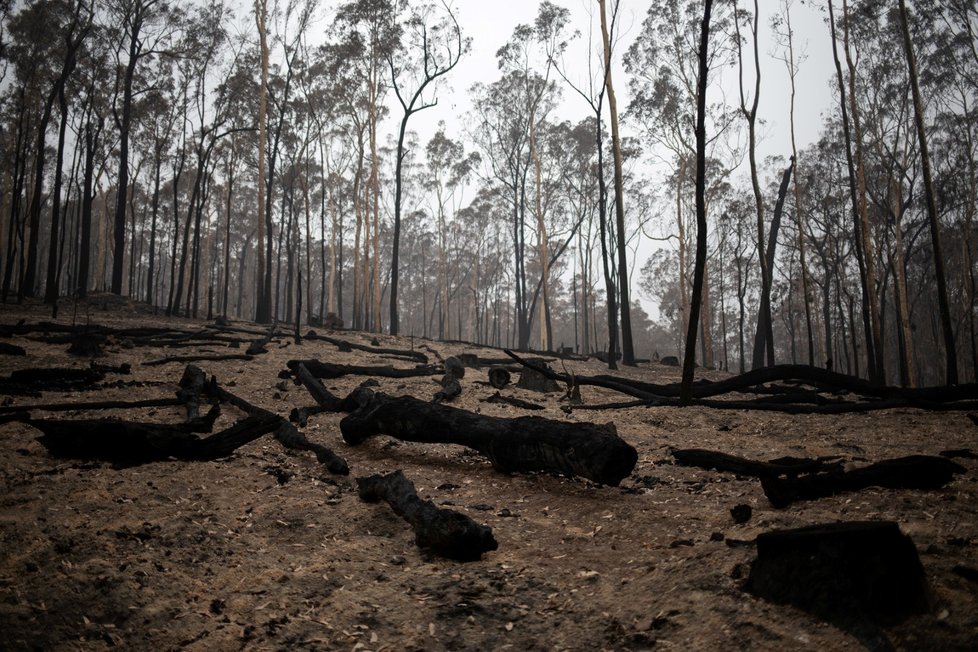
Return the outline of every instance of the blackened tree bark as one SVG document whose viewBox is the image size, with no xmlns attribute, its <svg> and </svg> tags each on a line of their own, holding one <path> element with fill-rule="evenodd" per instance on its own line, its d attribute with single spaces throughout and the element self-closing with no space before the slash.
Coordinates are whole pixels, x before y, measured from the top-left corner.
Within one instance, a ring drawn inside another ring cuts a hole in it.
<svg viewBox="0 0 978 652">
<path fill-rule="evenodd" d="M 421 98 L 425 89 L 454 68 L 468 47 L 468 40 L 463 40 L 458 23 L 449 5 L 445 5 L 448 15 L 443 22 L 435 26 L 433 34 L 445 34 L 445 43 L 439 43 L 437 38 L 433 41 L 427 25 L 427 15 L 416 14 L 408 21 L 408 25 L 419 33 L 422 62 L 421 75 L 415 90 L 408 98 L 398 83 L 399 74 L 402 70 L 394 61 L 395 51 L 388 51 L 387 57 L 395 94 L 404 112 L 400 124 L 398 139 L 395 175 L 394 220 L 390 285 L 390 335 L 397 335 L 399 330 L 398 299 L 399 259 L 402 201 L 402 175 L 403 161 L 406 155 L 404 144 L 408 121 L 412 115 L 437 104 L 437 99 L 427 102 Z M 444 48 L 446 52 L 444 61 L 438 53 Z"/>
<path fill-rule="evenodd" d="M 705 188 L 705 153 L 706 143 L 705 124 L 707 79 L 709 71 L 708 60 L 708 48 L 713 0 L 705 0 L 703 19 L 701 25 L 697 87 L 696 142 L 696 160 L 695 203 L 697 218 L 697 233 L 696 254 L 690 314 L 684 357 L 680 400 L 685 403 L 692 401 L 693 377 L 695 358 L 696 336 L 704 282 L 707 247 L 707 234 Z"/>
</svg>

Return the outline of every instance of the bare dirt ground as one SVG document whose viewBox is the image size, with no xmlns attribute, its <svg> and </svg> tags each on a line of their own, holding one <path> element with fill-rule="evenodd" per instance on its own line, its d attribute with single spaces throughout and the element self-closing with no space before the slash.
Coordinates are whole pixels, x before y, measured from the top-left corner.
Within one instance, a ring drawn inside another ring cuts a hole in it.
<svg viewBox="0 0 978 652">
<path fill-rule="evenodd" d="M 912 650 L 978 650 L 978 585 L 953 572 L 955 565 L 978 567 L 978 461 L 959 459 L 969 470 L 940 491 L 870 489 L 774 509 L 756 479 L 673 465 L 670 449 L 700 447 L 756 458 L 841 455 L 850 464 L 957 448 L 978 449 L 978 430 L 965 413 L 894 410 L 847 416 L 803 416 L 696 408 L 634 408 L 612 412 L 561 412 L 560 394 L 541 395 L 508 387 L 503 393 L 546 405 L 545 418 L 616 423 L 620 435 L 639 451 L 635 473 L 616 488 L 548 474 L 501 475 L 478 455 L 459 446 L 403 443 L 381 436 L 353 448 L 342 443 L 335 413 L 313 416 L 304 431 L 310 439 L 331 447 L 350 463 L 350 477 L 332 476 L 310 453 L 286 451 L 270 434 L 213 463 L 163 462 L 128 468 L 54 458 L 35 440 L 39 432 L 22 423 L 0 424 L 0 649 L 421 650 L 861 649 L 858 639 L 799 610 L 758 600 L 740 589 L 756 547 L 730 544 L 775 529 L 851 520 L 894 519 L 918 549 L 932 591 L 934 610 L 885 631 L 896 648 Z M 412 531 L 385 505 L 359 501 L 354 477 L 402 469 L 421 495 L 491 526 L 500 547 L 476 562 L 459 563 L 427 556 L 415 546 Z M 232 391 L 280 415 L 313 402 L 302 387 L 277 388 L 279 372 L 290 358 L 316 358 L 340 363 L 409 365 L 362 352 L 342 353 L 325 341 L 289 345 L 281 337 L 255 360 L 201 363 Z M 140 366 L 164 355 L 230 352 L 219 345 L 177 350 L 110 344 L 100 363 L 132 363 L 132 376 L 109 377 L 146 384 L 12 399 L 14 404 L 172 397 L 184 365 Z M 76 314 L 64 306 L 58 323 L 95 323 L 109 326 L 160 325 L 164 319 L 132 304 L 96 300 Z M 86 367 L 89 361 L 66 355 L 66 347 L 15 336 L 5 341 L 27 348 L 28 357 L 0 356 L 2 373 L 26 367 Z M 485 414 L 519 417 L 521 409 L 479 402 L 495 391 L 484 383 L 487 372 L 468 369 L 454 405 Z M 430 398 L 438 388 L 434 378 L 379 380 L 382 392 Z M 380 345 L 399 349 L 425 344 L 445 355 L 470 352 L 499 357 L 499 351 L 381 336 Z M 178 422 L 183 416 L 179 407 L 105 412 L 127 419 Z M 619 373 L 654 382 L 678 381 L 678 369 L 645 364 Z M 49 319 L 48 309 L 0 307 L 0 324 Z M 623 399 L 612 392 L 584 386 L 584 400 L 590 404 Z M 348 377 L 324 383 L 341 397 L 358 385 L 363 377 Z M 753 518 L 735 525 L 728 510 L 740 502 L 753 506 Z M 570 371 L 595 375 L 606 370 L 598 361 L 566 363 Z M 217 426 L 223 427 L 242 415 L 227 407 Z M 339 332 L 338 337 L 369 344 L 369 335 Z M 173 318 L 174 327 L 199 326 L 203 323 Z M 94 414 L 69 412 L 51 416 L 76 419 Z"/>
</svg>

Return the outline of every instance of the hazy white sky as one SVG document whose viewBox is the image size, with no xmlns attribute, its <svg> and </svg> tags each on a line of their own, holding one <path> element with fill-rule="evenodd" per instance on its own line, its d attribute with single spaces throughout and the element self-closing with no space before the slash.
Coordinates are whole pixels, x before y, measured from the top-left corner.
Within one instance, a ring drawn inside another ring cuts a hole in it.
<svg viewBox="0 0 978 652">
<path fill-rule="evenodd" d="M 455 5 L 460 24 L 465 34 L 473 39 L 472 50 L 450 74 L 447 87 L 440 89 L 439 105 L 413 117 L 411 125 L 425 141 L 440 120 L 446 121 L 448 131 L 457 133 L 462 118 L 470 106 L 468 90 L 474 82 L 490 82 L 500 77 L 494 53 L 509 39 L 518 24 L 533 22 L 541 2 L 529 0 L 456 0 Z M 796 50 L 807 53 L 807 60 L 802 62 L 797 83 L 796 110 L 796 129 L 800 147 L 816 138 L 822 121 L 820 116 L 832 100 L 828 81 L 833 72 L 830 42 L 823 12 L 796 1 L 792 8 L 792 21 L 796 36 Z M 789 82 L 784 64 L 772 56 L 775 44 L 768 27 L 771 16 L 782 4 L 776 0 L 760 0 L 762 37 L 762 86 L 759 116 L 764 122 L 761 156 L 772 154 L 790 155 L 789 108 Z M 616 52 L 617 65 L 613 71 L 620 112 L 624 111 L 629 101 L 628 80 L 621 65 L 621 58 L 638 34 L 650 3 L 646 0 L 621 0 L 619 32 L 621 36 Z M 582 36 L 571 43 L 566 60 L 569 67 L 584 68 L 587 54 L 590 14 L 594 14 L 595 39 L 598 30 L 596 0 L 552 0 L 572 12 L 571 27 L 582 32 Z M 589 109 L 573 91 L 565 87 L 561 118 L 580 119 L 588 115 Z M 735 86 L 730 86 L 728 101 L 736 101 Z M 728 82 L 736 84 L 735 72 L 727 71 Z"/>
</svg>

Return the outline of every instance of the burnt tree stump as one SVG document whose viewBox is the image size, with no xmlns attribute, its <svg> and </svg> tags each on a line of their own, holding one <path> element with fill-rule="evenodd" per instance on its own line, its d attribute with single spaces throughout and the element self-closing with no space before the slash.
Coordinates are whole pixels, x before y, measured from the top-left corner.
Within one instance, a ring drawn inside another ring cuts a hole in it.
<svg viewBox="0 0 978 652">
<path fill-rule="evenodd" d="M 914 614 L 926 613 L 930 606 L 930 595 L 924 571 L 913 543 L 892 521 L 865 521 L 816 525 L 795 529 L 768 532 L 757 536 L 757 557 L 744 588 L 753 595 L 778 604 L 791 604 L 863 637 L 872 630 L 867 623 L 879 626 L 894 625 Z"/>
<path fill-rule="evenodd" d="M 545 393 L 560 392 L 561 388 L 556 381 L 532 367 L 524 367 L 521 371 L 516 387 L 537 392 Z M 552 372 L 549 366 L 545 363 L 531 360 L 531 362 L 535 362 L 540 366 Z"/>
<path fill-rule="evenodd" d="M 422 500 L 417 494 L 414 484 L 399 470 L 383 476 L 375 475 L 356 479 L 359 497 L 366 502 L 386 501 L 397 515 L 409 523 L 414 530 L 416 543 L 420 548 L 429 550 L 436 555 L 459 561 L 475 561 L 481 559 L 483 553 L 496 550 L 498 546 L 490 527 L 478 524 L 465 514 L 437 507 L 429 500 Z"/>
<path fill-rule="evenodd" d="M 393 397 L 358 389 L 361 407 L 339 422 L 343 438 L 349 444 L 356 445 L 373 436 L 382 434 L 412 442 L 457 444 L 469 447 L 486 456 L 496 470 L 505 472 L 551 471 L 585 478 L 598 483 L 616 486 L 631 473 L 637 461 L 637 451 L 618 436 L 614 424 L 571 423 L 530 416 L 509 419 L 483 415 L 443 405 L 428 403 L 412 397 Z"/>
</svg>

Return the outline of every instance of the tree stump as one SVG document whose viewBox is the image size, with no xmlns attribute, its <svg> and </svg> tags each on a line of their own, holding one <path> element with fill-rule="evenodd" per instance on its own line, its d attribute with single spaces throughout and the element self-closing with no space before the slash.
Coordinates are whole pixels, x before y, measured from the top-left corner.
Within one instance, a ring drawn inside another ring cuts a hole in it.
<svg viewBox="0 0 978 652">
<path fill-rule="evenodd" d="M 914 545 L 909 537 L 901 533 L 897 524 L 889 521 L 867 521 L 817 525 L 796 529 L 767 532 L 757 537 L 757 556 L 744 589 L 756 596 L 775 603 L 793 605 L 849 630 L 859 630 L 869 623 L 886 626 L 901 622 L 913 614 L 926 613 L 930 606 L 930 596 L 923 568 Z"/>
</svg>

